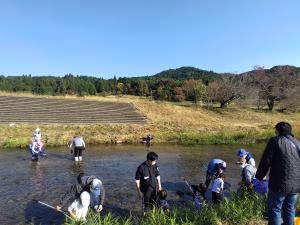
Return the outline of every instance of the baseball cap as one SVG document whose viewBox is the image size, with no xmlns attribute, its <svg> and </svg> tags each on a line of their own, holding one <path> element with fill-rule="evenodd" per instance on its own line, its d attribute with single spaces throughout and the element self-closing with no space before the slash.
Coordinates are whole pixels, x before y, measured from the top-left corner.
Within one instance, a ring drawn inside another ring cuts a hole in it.
<svg viewBox="0 0 300 225">
<path fill-rule="evenodd" d="M 237 153 L 237 156 L 242 157 L 248 154 L 250 152 L 248 152 L 244 149 L 239 149 Z"/>
</svg>

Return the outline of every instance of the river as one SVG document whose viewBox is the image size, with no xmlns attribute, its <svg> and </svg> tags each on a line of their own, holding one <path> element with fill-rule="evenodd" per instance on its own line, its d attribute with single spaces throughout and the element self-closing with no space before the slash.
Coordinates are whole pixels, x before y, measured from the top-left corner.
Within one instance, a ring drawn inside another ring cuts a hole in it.
<svg viewBox="0 0 300 225">
<path fill-rule="evenodd" d="M 97 175 L 102 181 L 106 190 L 106 199 L 103 213 L 112 212 L 122 216 L 139 213 L 141 206 L 141 201 L 137 199 L 134 176 L 137 166 L 144 161 L 147 153 L 145 146 L 141 145 L 98 145 L 96 146 L 88 146 L 81 163 L 75 163 L 68 149 L 64 148 L 47 148 L 47 157 L 41 159 L 37 162 L 31 162 L 29 151 L 21 150 L 0 150 L 0 176 L 1 180 L 0 191 L 0 224 L 8 225 L 13 224 L 62 224 L 64 218 L 61 214 L 51 209 L 36 203 L 34 199 L 45 202 L 51 205 L 56 205 L 63 194 L 76 180 L 76 176 L 81 172 L 90 175 Z M 220 158 L 227 162 L 226 181 L 231 184 L 231 191 L 235 191 L 240 180 L 241 168 L 235 164 L 237 160 L 236 151 L 240 146 L 253 153 L 258 163 L 265 144 L 253 145 L 255 146 L 209 145 L 191 146 L 169 145 L 155 145 L 151 147 L 151 151 L 155 151 L 159 156 L 158 164 L 162 181 L 162 185 L 168 192 L 168 199 L 171 205 L 180 204 L 192 199 L 191 196 L 178 197 L 175 191 L 188 191 L 183 181 L 186 179 L 194 184 L 204 181 L 206 168 L 209 160 L 213 158 Z"/>
</svg>

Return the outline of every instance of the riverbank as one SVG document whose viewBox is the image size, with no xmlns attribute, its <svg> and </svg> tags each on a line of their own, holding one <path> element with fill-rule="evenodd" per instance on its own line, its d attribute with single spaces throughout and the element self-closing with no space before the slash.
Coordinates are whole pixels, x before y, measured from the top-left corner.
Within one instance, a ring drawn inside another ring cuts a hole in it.
<svg viewBox="0 0 300 225">
<path fill-rule="evenodd" d="M 98 96 L 84 97 L 76 97 L 72 96 L 60 97 L 51 97 L 47 96 L 47 98 L 65 98 L 72 99 L 105 101 L 133 103 L 148 119 L 150 123 L 143 125 L 127 124 L 111 125 L 107 124 L 99 125 L 95 124 L 87 125 L 70 125 L 56 124 L 44 125 L 30 124 L 0 125 L 0 145 L 4 148 L 25 148 L 29 142 L 33 132 L 37 126 L 41 128 L 42 132 L 42 137 L 48 146 L 65 146 L 73 135 L 77 133 L 81 134 L 84 138 L 87 144 L 96 144 L 111 143 L 111 140 L 115 140 L 120 143 L 139 143 L 143 137 L 150 133 L 155 137 L 154 142 L 158 143 L 197 144 L 247 144 L 265 140 L 274 134 L 274 125 L 278 122 L 283 120 L 291 123 L 294 129 L 294 133 L 298 138 L 300 135 L 300 113 L 288 113 L 257 111 L 254 109 L 242 107 L 238 105 L 232 105 L 225 109 L 208 109 L 200 106 L 196 107 L 189 103 L 184 103 L 178 104 L 167 102 L 153 101 L 146 98 L 141 98 L 134 96 L 126 96 L 118 97 L 114 96 L 102 97 Z M 22 94 L 25 96 L 33 96 L 29 94 Z M 2 94 L 9 95 L 8 93 L 0 93 Z"/>
<path fill-rule="evenodd" d="M 243 224 L 252 225 L 262 225 L 267 224 L 265 217 L 265 198 L 254 194 L 255 195 L 244 194 L 238 195 L 233 193 L 230 198 L 225 198 L 223 206 L 213 205 L 204 206 L 200 211 L 195 209 L 191 201 L 189 205 L 173 208 L 169 214 L 163 213 L 160 211 L 152 211 L 149 215 L 144 217 L 132 216 L 123 218 L 110 214 L 103 216 L 96 215 L 90 212 L 86 221 L 81 224 L 100 225 L 108 224 L 121 225 L 174 225 L 208 225 L 206 224 L 215 225 L 239 225 Z M 74 221 L 67 220 L 64 225 L 72 225 L 76 224 Z"/>
</svg>

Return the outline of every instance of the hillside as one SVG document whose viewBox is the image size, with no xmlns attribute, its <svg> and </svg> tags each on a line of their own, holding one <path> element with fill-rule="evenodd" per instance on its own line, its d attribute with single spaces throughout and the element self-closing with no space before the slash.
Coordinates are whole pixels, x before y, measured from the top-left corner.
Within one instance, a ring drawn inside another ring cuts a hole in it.
<svg viewBox="0 0 300 225">
<path fill-rule="evenodd" d="M 153 76 L 153 77 L 160 78 L 168 78 L 178 80 L 198 79 L 202 80 L 203 82 L 207 84 L 208 83 L 211 81 L 218 79 L 221 75 L 212 71 L 208 71 L 199 69 L 194 67 L 182 67 L 175 69 L 171 69 L 160 72 Z"/>
<path fill-rule="evenodd" d="M 155 143 L 203 144 L 235 144 L 252 143 L 258 140 L 264 140 L 274 134 L 274 125 L 280 121 L 288 121 L 293 125 L 295 136 L 300 137 L 300 113 L 286 113 L 258 111 L 253 109 L 245 108 L 235 105 L 230 106 L 226 109 L 208 109 L 201 107 L 196 107 L 189 103 L 177 104 L 167 102 L 153 101 L 149 101 L 149 99 L 130 96 L 119 97 L 111 96 L 107 97 L 88 97 L 84 98 L 68 97 L 58 97 L 62 99 L 74 99 L 82 101 L 100 101 L 102 105 L 106 102 L 125 103 L 131 103 L 145 115 L 150 123 L 142 124 L 95 124 L 93 123 L 80 125 L 70 124 L 39 124 L 44 136 L 48 141 L 47 145 L 65 145 L 70 138 L 76 133 L 81 133 L 88 144 L 110 143 L 112 138 L 116 138 L 119 142 L 134 143 L 139 143 L 142 137 L 149 133 L 155 136 Z M 1 137 L 0 146 L 11 147 L 24 147 L 28 142 L 37 124 L 33 123 L 31 124 L 17 124 L 16 126 L 0 125 L 0 133 Z"/>
</svg>

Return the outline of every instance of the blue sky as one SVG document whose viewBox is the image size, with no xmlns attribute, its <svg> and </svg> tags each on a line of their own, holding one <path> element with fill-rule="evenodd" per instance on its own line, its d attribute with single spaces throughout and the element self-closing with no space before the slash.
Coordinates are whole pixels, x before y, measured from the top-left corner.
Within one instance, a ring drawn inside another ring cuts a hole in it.
<svg viewBox="0 0 300 225">
<path fill-rule="evenodd" d="M 19 75 L 23 74 L 63 76 L 67 73 L 105 77 L 151 75 L 167 69 L 185 66 L 192 66 L 207 70 L 212 70 L 218 72 L 242 72 L 251 70 L 253 65 L 260 65 L 269 68 L 275 65 L 282 65 L 286 64 L 300 66 L 300 0 L 253 0 L 249 1 L 231 0 L 114 0 L 105 1 L 49 0 L 0 0 L 0 74 L 7 75 Z"/>
</svg>

